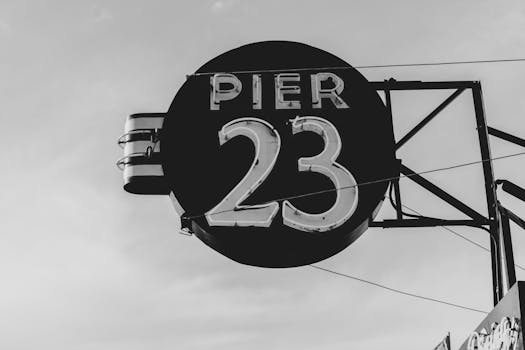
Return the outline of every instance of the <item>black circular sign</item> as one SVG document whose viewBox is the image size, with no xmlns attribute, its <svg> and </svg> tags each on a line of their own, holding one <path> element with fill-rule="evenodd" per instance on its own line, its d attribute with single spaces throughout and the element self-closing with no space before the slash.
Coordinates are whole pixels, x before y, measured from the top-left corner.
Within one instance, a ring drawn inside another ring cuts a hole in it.
<svg viewBox="0 0 525 350">
<path fill-rule="evenodd" d="M 269 41 L 249 44 L 227 52 L 209 61 L 185 82 L 174 98 L 163 125 L 160 146 L 165 177 L 172 192 L 191 222 L 192 229 L 201 240 L 220 253 L 240 263 L 266 267 L 287 267 L 305 265 L 330 257 L 345 248 L 363 233 L 382 202 L 388 183 L 380 180 L 392 177 L 395 173 L 394 138 L 387 110 L 375 90 L 358 71 L 334 55 L 301 43 L 282 41 Z"/>
</svg>

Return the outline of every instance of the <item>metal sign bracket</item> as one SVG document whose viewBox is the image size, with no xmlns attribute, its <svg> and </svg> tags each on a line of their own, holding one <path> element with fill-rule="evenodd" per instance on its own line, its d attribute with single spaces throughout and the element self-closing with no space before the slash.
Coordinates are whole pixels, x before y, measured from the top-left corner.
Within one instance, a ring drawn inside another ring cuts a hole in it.
<svg viewBox="0 0 525 350">
<path fill-rule="evenodd" d="M 494 180 L 489 138 L 489 134 L 521 146 L 525 147 L 525 140 L 505 132 L 487 126 L 484 110 L 481 85 L 479 81 L 446 81 L 442 82 L 398 81 L 392 79 L 381 82 L 371 82 L 376 90 L 385 92 L 385 104 L 392 119 L 391 91 L 420 90 L 438 90 L 449 89 L 455 91 L 425 117 L 413 128 L 396 142 L 396 150 L 407 144 L 409 140 L 421 130 L 464 91 L 470 89 L 472 93 L 479 142 L 482 167 L 484 176 L 487 211 L 486 215 L 478 212 L 465 203 L 450 194 L 421 175 L 412 170 L 400 161 L 400 174 L 416 183 L 470 218 L 459 220 L 441 219 L 407 214 L 402 211 L 402 197 L 398 179 L 391 180 L 389 199 L 396 212 L 396 219 L 389 219 L 371 222 L 371 227 L 393 228 L 406 227 L 469 226 L 480 228 L 489 232 L 491 236 L 491 254 L 493 285 L 493 297 L 495 306 L 516 281 L 510 233 L 509 218 L 525 230 L 525 221 L 501 205 L 497 199 L 496 189 L 498 184 L 502 184 L 503 190 L 507 190 L 517 197 L 525 201 L 525 190 L 520 187 L 505 180 Z"/>
</svg>

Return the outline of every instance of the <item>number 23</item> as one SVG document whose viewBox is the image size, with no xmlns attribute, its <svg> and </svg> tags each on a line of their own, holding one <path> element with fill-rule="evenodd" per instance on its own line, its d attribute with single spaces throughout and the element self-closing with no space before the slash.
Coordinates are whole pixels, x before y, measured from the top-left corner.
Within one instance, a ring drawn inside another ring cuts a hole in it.
<svg viewBox="0 0 525 350">
<path fill-rule="evenodd" d="M 269 227 L 280 206 L 276 201 L 258 205 L 244 206 L 240 204 L 266 179 L 274 165 L 280 150 L 281 142 L 280 137 L 276 130 L 267 122 L 257 118 L 247 117 L 234 120 L 226 124 L 219 132 L 219 141 L 221 146 L 230 139 L 240 135 L 248 137 L 253 143 L 255 147 L 255 157 L 249 170 L 244 177 L 224 199 L 212 209 L 205 214 L 209 226 L 252 226 Z M 330 209 L 320 214 L 312 214 L 304 212 L 294 206 L 287 200 L 283 201 L 282 210 L 283 223 L 288 226 L 303 231 L 312 232 L 316 231 L 323 232 L 331 230 L 340 226 L 350 218 L 357 208 L 358 198 L 357 182 L 351 173 L 336 161 L 341 149 L 341 138 L 335 126 L 327 120 L 313 116 L 305 116 L 292 119 L 292 133 L 296 134 L 305 131 L 314 132 L 323 138 L 325 146 L 321 153 L 312 157 L 303 157 L 298 160 L 298 171 L 309 171 L 323 174 L 331 180 L 336 190 L 336 201 Z"/>
</svg>

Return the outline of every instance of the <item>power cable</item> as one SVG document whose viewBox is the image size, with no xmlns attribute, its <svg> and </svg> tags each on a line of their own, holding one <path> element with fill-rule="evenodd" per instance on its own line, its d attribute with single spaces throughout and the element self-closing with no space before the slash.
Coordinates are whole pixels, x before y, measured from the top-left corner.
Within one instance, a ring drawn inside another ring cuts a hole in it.
<svg viewBox="0 0 525 350">
<path fill-rule="evenodd" d="M 525 58 L 512 58 L 508 59 L 497 59 L 477 60 L 455 61 L 433 62 L 408 63 L 402 64 L 367 65 L 362 65 L 353 67 L 345 66 L 314 67 L 308 68 L 294 68 L 272 69 L 250 70 L 243 70 L 223 72 L 207 72 L 195 73 L 187 75 L 187 78 L 191 77 L 213 75 L 219 73 L 243 74 L 260 73 L 274 73 L 286 71 L 287 72 L 296 72 L 316 70 L 316 71 L 329 70 L 342 70 L 355 68 L 360 69 L 386 68 L 405 67 L 436 66 L 451 65 L 474 64 L 499 63 L 520 62 L 525 62 Z"/>
<path fill-rule="evenodd" d="M 469 64 L 495 63 L 520 62 L 525 62 L 525 58 L 514 58 L 510 59 L 499 59 L 477 60 L 458 61 L 440 62 L 419 63 L 399 64 L 373 65 L 355 66 L 355 68 L 363 69 L 374 68 L 379 68 L 402 67 L 430 66 L 452 65 Z"/>
<path fill-rule="evenodd" d="M 486 311 L 457 304 L 437 299 L 416 294 L 404 291 L 386 286 L 385 285 L 370 281 L 350 275 L 342 273 L 322 267 L 314 265 L 308 265 L 311 267 L 323 271 L 336 275 L 347 278 L 378 287 L 389 291 L 411 297 L 434 302 L 458 308 L 476 312 L 485 314 L 489 313 Z"/>
<path fill-rule="evenodd" d="M 448 227 L 444 226 L 439 226 L 439 227 L 448 231 L 460 238 L 490 253 L 490 249 L 489 249 L 478 243 L 472 240 L 452 229 Z M 401 204 L 401 206 L 419 215 L 421 215 L 419 212 L 403 204 Z M 520 270 L 525 271 L 525 268 L 520 265 L 516 263 L 515 262 L 514 266 L 520 269 Z"/>
<path fill-rule="evenodd" d="M 356 187 L 386 182 L 403 178 L 409 178 L 413 176 L 437 172 L 445 171 L 467 166 L 478 164 L 485 162 L 525 155 L 525 152 L 518 152 L 520 153 L 509 154 L 502 156 L 484 159 L 477 161 L 467 162 L 445 167 L 428 170 L 411 174 L 401 175 L 399 176 L 381 179 L 360 183 L 355 185 L 343 186 L 341 187 L 305 193 L 304 194 L 277 198 L 273 200 L 260 203 L 262 205 L 274 202 L 314 196 L 318 195 Z M 204 217 L 206 214 L 200 214 L 198 215 L 184 216 L 183 219 L 194 219 Z M 220 211 L 213 213 L 216 214 L 234 211 L 234 209 L 230 209 L 226 210 Z"/>
</svg>

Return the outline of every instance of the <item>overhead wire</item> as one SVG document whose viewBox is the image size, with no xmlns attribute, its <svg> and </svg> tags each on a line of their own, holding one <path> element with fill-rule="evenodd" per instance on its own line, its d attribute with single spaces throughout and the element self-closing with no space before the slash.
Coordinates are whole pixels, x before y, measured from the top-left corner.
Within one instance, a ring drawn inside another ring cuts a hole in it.
<svg viewBox="0 0 525 350">
<path fill-rule="evenodd" d="M 470 64 L 497 63 L 520 62 L 525 62 L 525 58 L 512 58 L 508 59 L 497 59 L 477 60 L 455 61 L 417 63 L 399 64 L 372 65 L 368 65 L 356 66 L 355 68 L 363 69 L 374 68 L 380 68 L 403 67 L 407 67 L 430 66 L 455 65 Z"/>
<path fill-rule="evenodd" d="M 486 311 L 454 303 L 409 292 L 394 288 L 375 282 L 347 274 L 339 272 L 326 268 L 309 264 L 310 267 L 336 275 L 354 280 L 371 285 L 396 293 L 424 300 L 438 303 L 470 311 L 487 314 L 488 312 Z M 480 244 L 445 226 L 439 226 L 442 228 L 478 247 L 486 251 L 490 252 L 490 250 Z M 412 216 L 422 218 L 431 218 L 423 215 L 421 213 L 401 203 L 401 206 L 417 214 Z M 389 196 L 392 204 L 396 208 L 398 204 L 393 202 L 393 199 Z M 520 269 L 525 270 L 521 265 L 516 264 L 514 265 Z M 402 213 L 406 215 L 408 213 Z"/>
<path fill-rule="evenodd" d="M 487 311 L 450 302 L 405 291 L 387 286 L 382 284 L 347 274 L 339 272 L 315 265 L 309 265 L 310 267 L 336 275 L 354 280 L 381 288 L 395 293 L 441 304 L 479 313 L 488 314 Z M 333 189 L 308 193 L 301 195 L 284 197 L 273 201 L 278 201 L 298 198 L 336 191 L 342 189 L 371 184 L 394 180 L 422 174 L 449 170 L 481 163 L 487 161 L 491 161 L 524 155 L 525 151 L 517 153 L 470 162 L 439 168 L 429 170 L 417 173 L 399 176 L 390 178 L 367 182 L 351 186 L 347 186 Z M 480 244 L 469 239 L 463 235 L 445 226 L 439 226 L 444 229 L 482 249 L 489 252 L 491 251 Z M 430 218 L 405 205 L 401 206 L 419 215 L 404 214 L 410 216 L 417 216 L 423 218 Z M 192 219 L 204 216 L 204 215 L 184 217 L 187 219 Z M 522 266 L 515 264 L 519 269 L 525 270 Z M 226 210 L 220 212 L 228 212 L 233 210 Z M 397 206 L 392 202 L 394 207 Z"/>
<path fill-rule="evenodd" d="M 489 312 L 478 309 L 454 303 L 449 302 L 404 291 L 390 287 L 384 285 L 379 283 L 367 280 L 354 276 L 339 272 L 315 265 L 309 265 L 309 266 L 320 270 L 368 284 L 378 287 L 400 294 L 406 295 L 412 297 L 443 304 L 463 309 L 477 312 L 482 313 L 487 313 Z M 448 231 L 474 245 L 490 253 L 490 250 L 480 244 L 449 228 L 445 226 L 439 226 Z M 414 217 L 427 218 L 431 218 L 423 215 L 421 213 L 401 203 L 401 206 L 419 215 L 413 215 Z M 518 264 L 515 264 L 516 267 L 520 269 L 525 271 L 523 267 Z M 402 213 L 405 215 L 408 213 Z"/>
<path fill-rule="evenodd" d="M 333 188 L 324 190 L 309 192 L 303 194 L 283 197 L 278 198 L 261 203 L 260 204 L 262 205 L 278 201 L 290 200 L 295 199 L 314 196 L 318 195 L 356 187 L 392 181 L 404 178 L 409 178 L 413 176 L 437 172 L 446 171 L 472 165 L 479 164 L 485 162 L 498 160 L 525 155 L 525 152 L 520 152 L 516 153 L 490 158 L 482 159 L 481 160 L 463 163 L 453 165 L 419 172 L 375 180 L 364 182 L 358 184 Z M 197 215 L 191 215 L 182 217 L 185 219 L 194 219 L 204 217 L 206 214 L 199 214 Z M 216 214 L 235 211 L 233 209 L 218 211 L 213 213 Z"/>
<path fill-rule="evenodd" d="M 438 226 L 441 228 L 450 232 L 456 236 L 480 248 L 488 252 L 491 250 L 482 245 L 472 240 L 458 232 L 446 226 Z M 403 204 L 401 204 L 401 206 L 419 215 L 421 213 Z M 516 263 L 513 265 L 519 269 L 523 271 L 525 271 L 524 267 Z"/>
<path fill-rule="evenodd" d="M 442 300 L 413 293 L 394 288 L 375 282 L 347 274 L 335 271 L 330 269 L 315 265 L 309 265 L 310 267 L 336 275 L 374 286 L 396 293 L 424 300 L 438 303 L 466 310 L 487 314 L 489 312 L 478 309 Z M 460 238 L 490 253 L 490 250 L 482 245 L 470 239 L 456 231 L 444 226 L 439 226 L 442 228 L 450 232 Z M 415 215 L 403 212 L 403 215 L 421 218 L 425 218 L 434 219 L 434 218 L 426 216 L 416 210 L 409 207 L 403 204 L 400 205 L 418 215 Z M 393 207 L 396 208 L 397 206 L 392 197 L 392 185 L 389 191 L 389 198 Z M 515 264 L 516 267 L 525 271 L 523 267 L 518 264 Z M 481 227 L 481 228 L 486 230 L 485 228 Z"/>
<path fill-rule="evenodd" d="M 488 312 L 477 308 L 469 307 L 454 303 L 413 293 L 390 287 L 379 283 L 366 280 L 362 278 L 339 272 L 326 268 L 315 265 L 307 265 L 313 268 L 333 274 L 339 276 L 347 278 L 378 287 L 395 293 L 437 303 L 446 305 L 462 309 L 476 312 L 486 314 L 488 314 Z"/>
<path fill-rule="evenodd" d="M 293 68 L 271 69 L 249 70 L 242 70 L 222 72 L 198 72 L 187 75 L 187 77 L 200 76 L 205 76 L 220 73 L 245 74 L 256 73 L 273 73 L 286 71 L 287 72 L 296 72 L 318 70 L 316 71 L 327 70 L 342 70 L 355 68 L 356 69 L 392 68 L 401 67 L 410 67 L 433 66 L 455 65 L 472 64 L 502 63 L 521 62 L 525 62 L 525 58 L 509 58 L 507 59 L 495 59 L 475 60 L 453 61 L 431 62 L 421 62 L 411 63 L 391 64 L 373 65 L 345 66 L 312 67 L 306 68 Z"/>
</svg>

